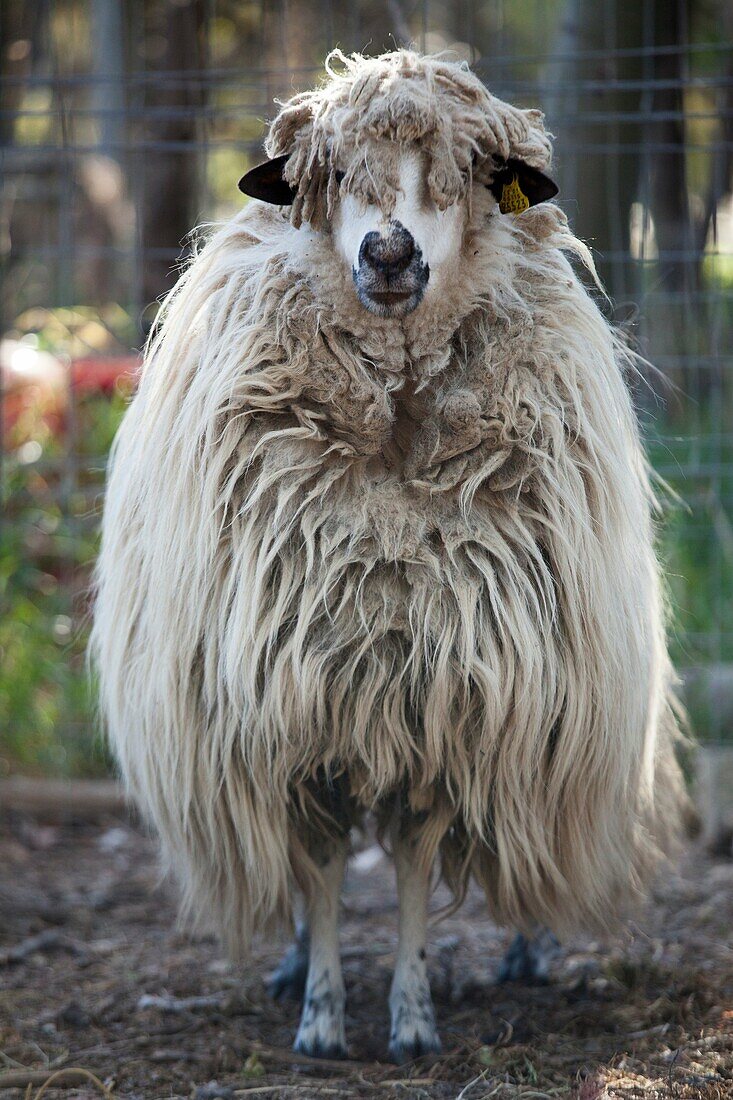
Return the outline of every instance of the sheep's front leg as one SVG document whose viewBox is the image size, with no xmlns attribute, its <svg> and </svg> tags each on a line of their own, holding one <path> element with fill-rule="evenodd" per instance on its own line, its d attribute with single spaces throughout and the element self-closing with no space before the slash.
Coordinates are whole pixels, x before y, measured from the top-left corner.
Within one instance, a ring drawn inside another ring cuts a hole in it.
<svg viewBox="0 0 733 1100">
<path fill-rule="evenodd" d="M 389 1054 L 396 1063 L 403 1063 L 428 1052 L 438 1052 L 440 1048 L 426 967 L 426 937 L 427 911 L 431 869 L 418 867 L 415 857 L 415 833 L 411 830 L 409 817 L 401 816 L 393 825 L 392 838 L 399 902 L 399 933 L 396 965 L 389 999 L 391 1019 Z"/>
<path fill-rule="evenodd" d="M 348 847 L 348 836 L 329 842 L 323 854 L 324 861 L 321 867 L 324 888 L 317 890 L 308 907 L 309 948 L 308 967 L 301 1021 L 294 1046 L 295 1051 L 314 1057 L 335 1058 L 347 1057 L 344 1027 L 344 1011 L 345 997 L 339 949 L 338 926 L 340 896 Z"/>
</svg>

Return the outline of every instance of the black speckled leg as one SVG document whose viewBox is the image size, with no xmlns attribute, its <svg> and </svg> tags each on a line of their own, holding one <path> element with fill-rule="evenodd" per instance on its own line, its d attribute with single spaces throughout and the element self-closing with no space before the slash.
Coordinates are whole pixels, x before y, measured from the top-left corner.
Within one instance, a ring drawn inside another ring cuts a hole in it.
<svg viewBox="0 0 733 1100">
<path fill-rule="evenodd" d="M 275 1000 L 293 1000 L 301 1003 L 304 996 L 308 971 L 310 938 L 307 923 L 304 921 L 297 924 L 295 941 L 289 946 L 277 967 L 270 976 L 268 982 L 268 991 Z"/>
<path fill-rule="evenodd" d="M 345 995 L 340 961 L 338 930 L 340 895 L 348 847 L 348 835 L 327 843 L 322 854 L 321 865 L 323 888 L 310 899 L 308 914 L 309 939 L 308 966 L 300 1025 L 294 1045 L 295 1051 L 312 1057 L 343 1058 L 347 1054 L 344 1029 Z"/>
<path fill-rule="evenodd" d="M 399 910 L 399 935 L 395 969 L 389 1000 L 391 1019 L 389 1054 L 392 1061 L 401 1064 L 427 1054 L 440 1052 L 440 1047 L 426 966 L 426 936 L 427 906 L 430 882 L 430 868 L 418 866 L 415 854 L 416 835 L 411 827 L 413 823 L 408 815 L 404 814 L 393 821 L 392 838 L 398 888 Z"/>
<path fill-rule="evenodd" d="M 498 982 L 509 981 L 542 984 L 547 981 L 551 963 L 558 953 L 560 946 L 554 934 L 546 929 L 531 937 L 518 933 L 509 948 L 501 964 L 498 975 Z"/>
</svg>

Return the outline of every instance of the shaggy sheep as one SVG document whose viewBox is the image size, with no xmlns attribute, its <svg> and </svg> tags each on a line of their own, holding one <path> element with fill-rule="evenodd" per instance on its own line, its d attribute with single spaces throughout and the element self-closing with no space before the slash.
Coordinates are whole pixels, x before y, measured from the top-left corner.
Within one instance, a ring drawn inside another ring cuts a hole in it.
<svg viewBox="0 0 733 1100">
<path fill-rule="evenodd" d="M 593 263 L 550 198 L 557 190 L 545 174 L 552 150 L 539 111 L 517 109 L 493 97 L 465 65 L 401 50 L 372 59 L 331 55 L 324 85 L 286 102 L 270 128 L 267 163 L 245 176 L 241 188 L 260 199 L 212 235 L 168 299 L 147 350 L 143 380 L 115 443 L 106 504 L 93 643 L 106 718 L 128 787 L 155 825 L 190 912 L 217 923 L 232 952 L 245 950 L 253 932 L 292 918 L 294 895 L 303 894 L 308 926 L 276 978 L 281 989 L 308 975 L 297 1050 L 332 1056 L 345 1051 L 337 914 L 350 827 L 368 810 L 391 835 L 400 903 L 398 955 L 391 995 L 391 1054 L 399 1060 L 438 1047 L 425 963 L 426 902 L 435 862 L 459 901 L 471 876 L 483 886 L 494 918 L 527 932 L 604 924 L 641 885 L 674 830 L 682 789 L 673 749 L 677 734 L 653 536 L 654 497 L 624 376 L 633 361 L 573 272 L 567 253 Z"/>
</svg>

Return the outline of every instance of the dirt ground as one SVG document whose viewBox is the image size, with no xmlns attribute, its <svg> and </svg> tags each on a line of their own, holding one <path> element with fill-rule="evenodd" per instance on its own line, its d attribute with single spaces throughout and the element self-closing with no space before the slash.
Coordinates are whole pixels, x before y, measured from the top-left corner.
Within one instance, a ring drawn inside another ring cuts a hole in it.
<svg viewBox="0 0 733 1100">
<path fill-rule="evenodd" d="M 284 945 L 260 944 L 246 966 L 230 966 L 212 939 L 193 939 L 176 929 L 172 890 L 158 884 L 154 847 L 126 820 L 110 818 L 93 825 L 49 825 L 18 816 L 0 822 L 0 1097 L 184 1097 L 199 1100 L 236 1097 L 403 1097 L 471 1100 L 568 1096 L 580 1100 L 733 1099 L 733 862 L 690 850 L 660 884 L 651 903 L 623 935 L 603 943 L 579 940 L 565 945 L 545 986 L 497 985 L 496 970 L 510 935 L 487 922 L 479 894 L 471 895 L 460 912 L 434 926 L 429 954 L 433 991 L 445 1053 L 399 1068 L 382 1061 L 387 1043 L 387 1001 L 396 931 L 395 893 L 389 860 L 367 839 L 350 869 L 345 892 L 343 937 L 350 1061 L 321 1063 L 290 1053 L 299 1013 L 296 1004 L 271 1002 L 264 984 Z"/>
</svg>

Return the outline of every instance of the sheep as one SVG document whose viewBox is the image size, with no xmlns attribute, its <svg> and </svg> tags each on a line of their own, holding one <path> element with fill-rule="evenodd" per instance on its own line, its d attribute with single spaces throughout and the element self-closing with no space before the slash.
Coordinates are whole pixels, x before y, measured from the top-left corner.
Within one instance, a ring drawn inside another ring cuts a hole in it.
<svg viewBox="0 0 733 1100">
<path fill-rule="evenodd" d="M 378 57 L 329 55 L 323 84 L 284 103 L 268 131 L 266 160 L 240 182 L 254 201 L 209 237 L 166 301 L 147 348 L 141 383 L 114 444 L 105 506 L 92 644 L 106 723 L 126 783 L 161 838 L 163 854 L 181 884 L 183 912 L 216 925 L 235 958 L 247 950 L 253 935 L 291 922 L 300 897 L 307 920 L 275 980 L 279 988 L 306 986 L 296 1050 L 315 1056 L 345 1055 L 344 990 L 338 951 L 338 904 L 352 827 L 370 812 L 392 844 L 399 899 L 399 934 L 391 1001 L 390 1057 L 400 1061 L 440 1048 L 424 959 L 428 901 L 436 866 L 459 904 L 472 878 L 483 888 L 492 918 L 525 933 L 604 927 L 636 897 L 675 835 L 684 794 L 675 748 L 679 730 L 654 534 L 655 499 L 627 383 L 635 357 L 606 320 L 572 265 L 573 258 L 594 273 L 592 258 L 552 199 L 551 142 L 539 111 L 516 108 L 491 95 L 465 64 L 401 49 Z"/>
</svg>

